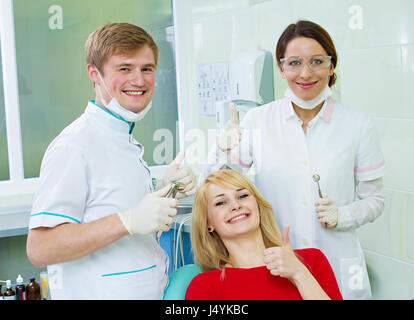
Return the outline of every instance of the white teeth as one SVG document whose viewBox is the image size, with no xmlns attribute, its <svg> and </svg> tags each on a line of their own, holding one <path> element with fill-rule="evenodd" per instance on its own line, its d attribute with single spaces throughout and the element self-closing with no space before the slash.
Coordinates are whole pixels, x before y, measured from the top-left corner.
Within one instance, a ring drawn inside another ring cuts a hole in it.
<svg viewBox="0 0 414 320">
<path fill-rule="evenodd" d="M 233 222 L 238 220 L 247 216 L 248 215 L 244 214 L 239 216 L 238 216 L 230 220 L 229 221 L 229 222 Z"/>
<path fill-rule="evenodd" d="M 142 95 L 143 93 L 143 91 L 125 91 L 126 94 L 131 95 Z"/>
</svg>

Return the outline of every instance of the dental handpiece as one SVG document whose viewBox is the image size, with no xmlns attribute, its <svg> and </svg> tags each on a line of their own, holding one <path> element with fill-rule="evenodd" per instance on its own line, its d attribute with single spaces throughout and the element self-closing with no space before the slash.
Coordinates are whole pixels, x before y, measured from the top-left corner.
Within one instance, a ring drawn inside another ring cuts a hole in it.
<svg viewBox="0 0 414 320">
<path fill-rule="evenodd" d="M 313 178 L 313 180 L 317 183 L 319 196 L 321 198 L 323 198 L 319 183 L 320 179 L 320 176 L 318 174 L 314 174 L 312 178 Z"/>
</svg>

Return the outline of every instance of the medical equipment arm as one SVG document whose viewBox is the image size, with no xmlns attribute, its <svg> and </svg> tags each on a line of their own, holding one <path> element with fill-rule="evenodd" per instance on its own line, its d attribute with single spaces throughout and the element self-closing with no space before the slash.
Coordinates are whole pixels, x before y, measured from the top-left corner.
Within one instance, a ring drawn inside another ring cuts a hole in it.
<svg viewBox="0 0 414 320">
<path fill-rule="evenodd" d="M 383 213 L 384 205 L 383 178 L 379 178 L 371 181 L 359 181 L 356 189 L 359 200 L 338 208 L 338 221 L 336 230 L 346 231 L 347 230 L 353 230 L 369 222 L 372 222 Z"/>
</svg>

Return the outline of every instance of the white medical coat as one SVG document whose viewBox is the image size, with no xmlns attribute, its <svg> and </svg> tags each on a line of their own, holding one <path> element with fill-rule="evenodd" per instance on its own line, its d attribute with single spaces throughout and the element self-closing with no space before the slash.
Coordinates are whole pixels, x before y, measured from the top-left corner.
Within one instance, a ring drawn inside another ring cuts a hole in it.
<svg viewBox="0 0 414 320">
<path fill-rule="evenodd" d="M 381 212 L 358 213 L 345 208 L 356 200 L 355 186 L 361 181 L 371 181 L 382 177 L 384 172 L 384 161 L 377 136 L 370 118 L 329 98 L 324 104 L 317 116 L 309 122 L 306 133 L 302 127 L 302 122 L 296 114 L 290 101 L 286 98 L 251 110 L 246 114 L 241 123 L 244 129 L 243 138 L 240 146 L 229 154 L 216 151 L 211 154 L 204 176 L 226 163 L 235 169 L 254 167 L 256 185 L 264 197 L 272 204 L 276 220 L 280 229 L 290 226 L 290 241 L 295 249 L 312 247 L 320 249 L 327 257 L 333 269 L 344 299 L 368 299 L 372 296 L 363 253 L 355 229 L 362 224 L 373 221 Z M 314 174 L 319 174 L 321 190 L 334 200 L 339 208 L 337 229 L 332 230 L 323 228 L 317 218 L 314 204 L 318 198 L 317 184 L 311 179 Z"/>
<path fill-rule="evenodd" d="M 87 223 L 136 206 L 145 195 L 152 191 L 152 182 L 149 169 L 142 157 L 144 149 L 131 135 L 134 126 L 108 112 L 90 100 L 85 111 L 80 117 L 67 127 L 54 139 L 45 152 L 40 171 L 39 186 L 34 198 L 31 214 L 29 228 L 46 227 L 54 227 L 63 223 Z M 127 235 L 112 244 L 78 260 L 48 266 L 49 283 L 52 299 L 161 299 L 168 280 L 167 271 L 168 257 L 159 244 L 155 235 Z"/>
</svg>

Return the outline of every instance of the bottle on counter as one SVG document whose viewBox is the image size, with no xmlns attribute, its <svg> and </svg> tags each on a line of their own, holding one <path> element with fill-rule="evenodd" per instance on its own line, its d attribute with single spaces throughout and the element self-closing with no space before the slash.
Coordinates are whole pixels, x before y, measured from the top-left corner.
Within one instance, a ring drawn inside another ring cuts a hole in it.
<svg viewBox="0 0 414 320">
<path fill-rule="evenodd" d="M 31 279 L 30 277 L 30 282 L 26 287 L 26 300 L 41 300 L 40 285 L 36 282 L 34 277 L 32 277 Z"/>
<path fill-rule="evenodd" d="M 11 280 L 6 280 L 6 289 L 7 289 L 4 293 L 3 300 L 16 300 L 16 295 L 15 291 L 11 288 Z"/>
<path fill-rule="evenodd" d="M 19 274 L 16 280 L 16 300 L 26 300 L 26 293 L 25 286 L 23 283 L 23 279 L 20 274 Z"/>
</svg>

